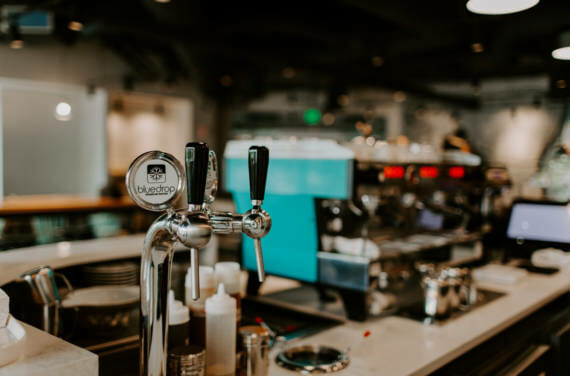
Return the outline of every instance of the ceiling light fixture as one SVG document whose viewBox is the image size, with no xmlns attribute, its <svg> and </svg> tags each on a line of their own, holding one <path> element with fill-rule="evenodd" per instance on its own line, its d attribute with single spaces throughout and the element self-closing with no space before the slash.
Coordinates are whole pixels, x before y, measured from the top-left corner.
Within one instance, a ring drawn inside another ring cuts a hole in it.
<svg viewBox="0 0 570 376">
<path fill-rule="evenodd" d="M 484 47 L 482 43 L 476 42 L 471 45 L 472 51 L 475 53 L 482 53 L 484 51 Z"/>
<path fill-rule="evenodd" d="M 15 39 L 10 42 L 10 48 L 15 49 L 19 49 L 23 48 L 24 43 L 23 42 L 21 39 Z"/>
<path fill-rule="evenodd" d="M 350 97 L 346 94 L 340 94 L 337 99 L 337 104 L 338 102 L 339 106 L 343 107 L 347 106 L 350 102 Z"/>
<path fill-rule="evenodd" d="M 233 80 L 231 76 L 227 74 L 220 77 L 220 84 L 225 87 L 228 87 L 232 86 L 233 82 Z"/>
<path fill-rule="evenodd" d="M 296 72 L 294 68 L 289 66 L 287 67 L 285 67 L 282 72 L 282 76 L 287 79 L 291 79 L 295 77 L 296 76 Z"/>
<path fill-rule="evenodd" d="M 56 105 L 55 110 L 55 118 L 60 121 L 68 121 L 71 119 L 72 109 L 70 104 L 66 102 L 60 102 Z"/>
<path fill-rule="evenodd" d="M 371 62 L 374 67 L 380 67 L 383 65 L 384 61 L 384 59 L 380 56 L 374 56 L 371 58 Z"/>
<path fill-rule="evenodd" d="M 570 60 L 570 31 L 566 31 L 560 35 L 558 42 L 558 48 L 552 51 L 552 58 L 560 60 Z"/>
<path fill-rule="evenodd" d="M 501 15 L 519 12 L 533 7 L 539 3 L 539 0 L 469 0 L 466 4 L 467 9 L 473 13 L 487 15 Z"/>
<path fill-rule="evenodd" d="M 402 91 L 396 91 L 395 93 L 394 91 L 393 97 L 395 102 L 400 103 L 404 102 L 406 99 L 406 94 Z"/>
<path fill-rule="evenodd" d="M 70 21 L 68 25 L 68 27 L 70 30 L 78 32 L 82 30 L 83 28 L 83 23 L 82 23 L 78 21 Z"/>
</svg>

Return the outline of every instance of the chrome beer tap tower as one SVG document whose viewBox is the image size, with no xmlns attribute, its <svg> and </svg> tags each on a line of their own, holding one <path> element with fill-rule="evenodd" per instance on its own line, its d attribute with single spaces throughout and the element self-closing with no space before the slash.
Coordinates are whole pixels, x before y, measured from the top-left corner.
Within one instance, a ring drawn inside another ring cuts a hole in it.
<svg viewBox="0 0 570 376">
<path fill-rule="evenodd" d="M 179 242 L 191 250 L 192 299 L 197 300 L 200 294 L 199 279 L 198 250 L 208 243 L 213 233 L 225 234 L 241 232 L 254 240 L 259 282 L 263 281 L 265 277 L 260 239 L 268 233 L 271 227 L 271 217 L 261 207 L 264 198 L 269 158 L 268 148 L 261 146 L 249 147 L 248 156 L 250 191 L 252 209 L 244 214 L 234 214 L 230 212 L 218 212 L 211 210 L 210 205 L 214 200 L 217 187 L 217 165 L 215 153 L 204 143 L 190 142 L 185 147 L 185 173 L 179 161 L 172 155 L 158 151 L 153 151 L 142 154 L 132 163 L 127 172 L 126 181 L 129 196 L 142 208 L 153 211 L 167 211 L 150 226 L 145 238 L 141 262 L 141 325 L 140 376 L 166 376 L 168 321 L 168 295 L 174 243 Z M 175 210 L 173 206 L 187 186 L 188 208 Z"/>
</svg>

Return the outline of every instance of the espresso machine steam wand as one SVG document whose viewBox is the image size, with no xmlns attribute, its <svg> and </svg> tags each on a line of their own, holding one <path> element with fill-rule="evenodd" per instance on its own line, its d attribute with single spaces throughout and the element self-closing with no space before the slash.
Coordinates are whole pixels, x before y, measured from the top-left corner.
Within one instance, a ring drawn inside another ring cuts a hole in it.
<svg viewBox="0 0 570 376">
<path fill-rule="evenodd" d="M 260 239 L 268 233 L 271 227 L 271 217 L 261 207 L 264 197 L 269 157 L 268 148 L 261 146 L 249 147 L 248 157 L 250 190 L 252 209 L 244 214 L 212 211 L 210 207 L 216 188 L 206 186 L 212 179 L 217 183 L 217 177 L 208 176 L 216 172 L 216 158 L 205 143 L 190 142 L 185 147 L 186 182 L 181 165 L 172 155 L 157 151 L 142 154 L 130 165 L 126 178 L 129 195 L 140 206 L 148 210 L 167 211 L 152 224 L 146 234 L 141 261 L 141 325 L 140 376 L 166 376 L 168 321 L 168 295 L 174 244 L 178 241 L 191 250 L 192 299 L 197 300 L 200 294 L 199 279 L 198 250 L 207 245 L 213 233 L 227 234 L 241 232 L 254 240 L 259 281 L 263 281 L 265 276 Z M 187 184 L 188 208 L 175 210 L 172 206 L 184 189 Z M 205 190 L 209 195 L 205 203 Z"/>
</svg>

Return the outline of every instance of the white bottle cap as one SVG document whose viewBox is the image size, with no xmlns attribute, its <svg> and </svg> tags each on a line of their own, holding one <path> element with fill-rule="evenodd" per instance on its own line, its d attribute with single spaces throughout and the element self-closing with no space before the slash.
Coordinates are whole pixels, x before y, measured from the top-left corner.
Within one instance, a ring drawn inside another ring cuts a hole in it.
<svg viewBox="0 0 570 376">
<path fill-rule="evenodd" d="M 190 319 L 189 310 L 187 306 L 186 306 L 180 301 L 174 299 L 174 291 L 170 289 L 169 294 L 169 326 L 175 325 L 179 325 L 188 322 Z"/>
<path fill-rule="evenodd" d="M 207 299 L 205 305 L 206 315 L 213 314 L 215 315 L 228 314 L 236 315 L 237 308 L 236 307 L 236 300 L 228 295 L 225 291 L 224 284 L 220 283 L 218 286 L 218 290 L 216 294 L 211 297 Z"/>
<path fill-rule="evenodd" d="M 1 288 L 0 291 L 0 328 L 5 327 L 7 324 L 9 313 L 9 301 L 10 303 L 9 297 Z"/>
<path fill-rule="evenodd" d="M 214 269 L 210 266 L 199 266 L 199 283 L 201 289 L 206 288 L 214 288 L 216 284 L 215 277 Z M 191 268 L 188 268 L 185 280 L 185 288 L 191 288 L 192 286 Z"/>
<path fill-rule="evenodd" d="M 215 264 L 215 272 L 217 283 L 225 285 L 225 290 L 230 294 L 239 293 L 241 289 L 240 278 L 240 264 L 236 262 L 219 262 Z"/>
</svg>

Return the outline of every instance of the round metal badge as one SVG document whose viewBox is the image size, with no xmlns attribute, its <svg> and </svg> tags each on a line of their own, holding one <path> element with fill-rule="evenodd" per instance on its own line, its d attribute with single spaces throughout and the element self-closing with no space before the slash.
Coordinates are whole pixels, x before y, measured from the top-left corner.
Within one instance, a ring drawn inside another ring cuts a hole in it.
<svg viewBox="0 0 570 376">
<path fill-rule="evenodd" d="M 170 154 L 158 151 L 151 151 L 142 154 L 133 161 L 128 170 L 126 176 L 126 183 L 128 194 L 135 203 L 144 209 L 157 212 L 165 210 L 173 206 L 176 201 L 185 189 L 185 184 L 184 169 L 178 160 Z"/>
</svg>

